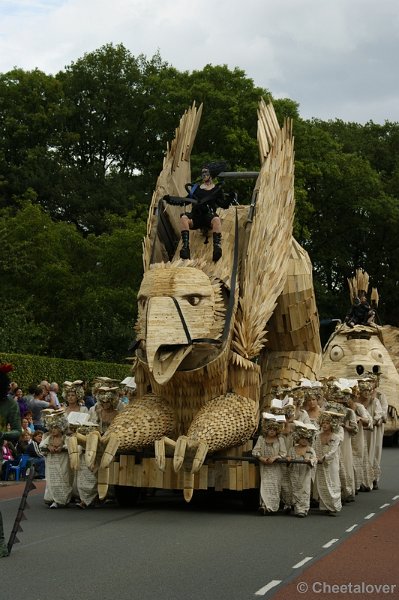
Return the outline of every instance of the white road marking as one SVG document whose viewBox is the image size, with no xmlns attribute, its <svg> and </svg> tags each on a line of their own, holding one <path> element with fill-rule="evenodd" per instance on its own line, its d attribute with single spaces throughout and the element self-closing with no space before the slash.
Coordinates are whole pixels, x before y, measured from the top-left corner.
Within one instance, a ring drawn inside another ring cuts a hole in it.
<svg viewBox="0 0 399 600">
<path fill-rule="evenodd" d="M 269 590 L 278 585 L 283 581 L 281 580 L 272 580 L 266 585 L 255 592 L 255 595 L 262 596 L 266 594 Z"/>
<path fill-rule="evenodd" d="M 337 539 L 332 539 L 321 547 L 326 548 L 327 548 L 331 546 L 339 540 L 339 538 L 335 538 Z"/>
<path fill-rule="evenodd" d="M 394 500 L 395 500 L 399 499 L 399 495 L 397 495 L 392 498 Z"/>
<path fill-rule="evenodd" d="M 384 504 L 379 507 L 380 509 L 390 506 L 390 504 L 388 503 L 386 503 Z"/>
<path fill-rule="evenodd" d="M 371 518 L 375 515 L 375 513 L 371 513 L 363 518 L 366 520 L 367 520 Z"/>
<path fill-rule="evenodd" d="M 305 557 L 304 559 L 292 567 L 293 568 L 295 569 L 300 567 L 306 563 L 313 559 L 313 557 Z"/>
<path fill-rule="evenodd" d="M 357 524 L 355 524 L 353 525 L 346 530 L 346 532 L 350 532 L 354 530 L 357 526 Z"/>
</svg>

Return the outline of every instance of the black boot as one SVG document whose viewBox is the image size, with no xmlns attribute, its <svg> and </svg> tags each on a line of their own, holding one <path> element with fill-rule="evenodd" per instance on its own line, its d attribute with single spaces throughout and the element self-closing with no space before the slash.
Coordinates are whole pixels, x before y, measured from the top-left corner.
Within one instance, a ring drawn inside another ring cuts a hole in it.
<svg viewBox="0 0 399 600">
<path fill-rule="evenodd" d="M 214 231 L 213 236 L 213 261 L 216 262 L 220 259 L 222 255 L 221 238 L 221 233 L 215 233 Z"/>
<path fill-rule="evenodd" d="M 180 251 L 180 258 L 183 259 L 190 259 L 189 235 L 189 231 L 185 230 L 184 229 L 181 233 L 182 243 L 182 247 Z"/>
</svg>

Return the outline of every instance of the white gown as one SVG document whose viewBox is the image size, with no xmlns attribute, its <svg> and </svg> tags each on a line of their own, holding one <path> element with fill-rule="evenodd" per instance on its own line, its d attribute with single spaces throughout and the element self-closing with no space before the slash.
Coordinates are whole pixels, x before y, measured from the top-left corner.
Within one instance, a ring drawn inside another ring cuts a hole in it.
<svg viewBox="0 0 399 600">
<path fill-rule="evenodd" d="M 315 440 L 315 451 L 318 458 L 324 458 L 323 463 L 317 463 L 315 479 L 315 494 L 318 498 L 320 503 L 320 509 L 332 512 L 338 512 L 342 509 L 341 496 L 341 489 L 339 473 L 340 441 L 339 435 L 333 433 L 329 443 L 323 444 L 320 437 L 321 433 L 317 433 Z"/>
<path fill-rule="evenodd" d="M 268 512 L 277 512 L 279 508 L 281 491 L 282 473 L 282 469 L 285 465 L 274 463 L 267 465 L 260 463 L 260 473 L 261 479 L 260 490 L 261 504 Z M 252 452 L 252 456 L 265 458 L 275 456 L 286 457 L 286 452 L 285 444 L 282 436 L 276 436 L 274 443 L 267 443 L 261 434 Z"/>
<path fill-rule="evenodd" d="M 307 514 L 309 510 L 310 502 L 312 479 L 312 475 L 317 464 L 317 459 L 316 454 L 313 448 L 309 447 L 304 456 L 297 453 L 295 444 L 288 453 L 288 456 L 297 460 L 310 460 L 312 465 L 303 465 L 296 463 L 292 463 L 288 468 L 290 480 L 292 505 L 293 505 L 295 514 Z"/>
<path fill-rule="evenodd" d="M 44 501 L 49 504 L 54 502 L 60 506 L 67 506 L 71 500 L 72 495 L 74 474 L 70 467 L 69 457 L 64 435 L 64 442 L 61 452 L 49 452 L 48 447 L 51 443 L 51 434 L 43 439 L 39 446 L 45 455 L 45 464 L 46 486 L 44 497 Z"/>
</svg>

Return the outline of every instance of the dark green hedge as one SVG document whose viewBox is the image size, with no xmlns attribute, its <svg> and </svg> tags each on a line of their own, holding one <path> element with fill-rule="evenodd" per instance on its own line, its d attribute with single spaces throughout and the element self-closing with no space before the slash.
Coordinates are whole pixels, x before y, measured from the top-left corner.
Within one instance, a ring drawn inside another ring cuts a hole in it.
<svg viewBox="0 0 399 600">
<path fill-rule="evenodd" d="M 91 361 L 82 361 L 67 359 L 61 359 L 38 356 L 6 353 L 0 353 L 0 362 L 11 362 L 15 369 L 10 373 L 10 379 L 17 382 L 20 387 L 26 392 L 29 386 L 44 380 L 61 384 L 67 380 L 72 381 L 80 379 L 86 382 L 91 383 L 95 377 L 99 376 L 108 377 L 121 380 L 130 375 L 131 375 L 131 369 L 129 364 L 124 365 L 115 363 L 110 363 Z"/>
</svg>

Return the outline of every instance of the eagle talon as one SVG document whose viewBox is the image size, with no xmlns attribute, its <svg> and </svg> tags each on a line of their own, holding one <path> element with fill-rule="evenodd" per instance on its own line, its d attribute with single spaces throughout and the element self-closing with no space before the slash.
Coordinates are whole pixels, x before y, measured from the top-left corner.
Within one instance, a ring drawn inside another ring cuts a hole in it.
<svg viewBox="0 0 399 600">
<path fill-rule="evenodd" d="M 177 472 L 180 470 L 184 462 L 188 439 L 186 436 L 180 436 L 176 442 L 175 452 L 174 453 L 173 463 L 174 471 Z"/>
<path fill-rule="evenodd" d="M 193 474 L 199 471 L 206 457 L 209 447 L 205 441 L 201 440 L 195 440 L 191 439 L 186 436 L 180 436 L 176 443 L 173 463 L 175 472 L 178 472 L 183 466 L 189 473 Z M 193 455 L 195 450 L 195 455 Z"/>
<path fill-rule="evenodd" d="M 113 432 L 108 435 L 107 441 L 107 445 L 106 445 L 102 459 L 101 458 L 100 468 L 107 468 L 113 460 L 118 449 L 119 444 L 119 440 L 116 434 Z"/>
<path fill-rule="evenodd" d="M 86 439 L 86 445 L 85 458 L 86 466 L 91 470 L 95 469 L 94 468 L 97 452 L 98 444 L 100 440 L 100 434 L 98 431 L 94 431 L 87 434 Z"/>
<path fill-rule="evenodd" d="M 208 444 L 204 441 L 200 440 L 198 443 L 198 447 L 195 456 L 193 460 L 191 471 L 192 474 L 197 473 L 201 468 L 206 458 L 209 448 Z"/>
</svg>

